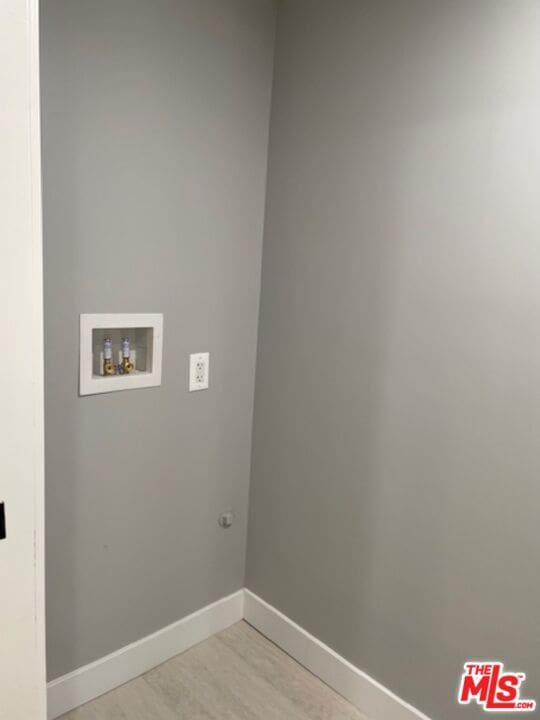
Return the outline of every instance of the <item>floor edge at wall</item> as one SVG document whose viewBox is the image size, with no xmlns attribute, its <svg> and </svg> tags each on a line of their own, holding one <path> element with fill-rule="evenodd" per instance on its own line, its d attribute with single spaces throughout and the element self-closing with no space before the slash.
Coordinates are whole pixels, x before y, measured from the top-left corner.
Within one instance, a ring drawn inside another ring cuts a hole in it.
<svg viewBox="0 0 540 720">
<path fill-rule="evenodd" d="M 53 720 L 63 714 L 92 700 L 146 672 L 242 619 L 244 614 L 244 591 L 240 591 L 211 604 L 167 627 L 73 672 L 52 681 L 48 684 L 48 719 Z"/>
<path fill-rule="evenodd" d="M 361 670 L 357 668 L 283 614 L 250 591 L 244 589 L 220 600 L 159 631 L 75 671 L 50 682 L 48 686 L 48 719 L 52 720 L 94 699 L 135 678 L 243 619 L 362 711 L 371 720 L 430 720 L 427 716 L 400 698 Z"/>
<path fill-rule="evenodd" d="M 244 593 L 244 619 L 251 625 L 355 706 L 371 720 L 430 720 L 427 716 L 349 662 L 276 609 L 245 588 Z"/>
</svg>

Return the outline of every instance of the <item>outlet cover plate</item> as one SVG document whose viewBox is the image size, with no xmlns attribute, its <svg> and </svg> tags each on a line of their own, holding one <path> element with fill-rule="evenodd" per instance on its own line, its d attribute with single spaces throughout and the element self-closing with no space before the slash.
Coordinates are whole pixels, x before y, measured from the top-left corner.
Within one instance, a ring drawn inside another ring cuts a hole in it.
<svg viewBox="0 0 540 720">
<path fill-rule="evenodd" d="M 210 356 L 208 352 L 203 353 L 195 353 L 190 355 L 189 388 L 190 392 L 208 389 L 209 387 L 209 360 Z"/>
</svg>

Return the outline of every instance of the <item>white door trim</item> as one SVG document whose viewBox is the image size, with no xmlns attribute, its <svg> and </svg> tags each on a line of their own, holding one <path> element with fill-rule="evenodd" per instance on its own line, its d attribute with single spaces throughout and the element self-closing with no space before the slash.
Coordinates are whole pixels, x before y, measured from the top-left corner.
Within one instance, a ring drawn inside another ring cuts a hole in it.
<svg viewBox="0 0 540 720">
<path fill-rule="evenodd" d="M 0 302 L 4 315 L 3 345 L 0 363 L 0 502 L 5 502 L 7 538 L 0 541 L 0 575 L 2 582 L 0 601 L 1 642 L 0 647 L 0 720 L 44 720 L 46 702 L 44 604 L 44 532 L 43 352 L 42 251 L 40 140 L 39 87 L 39 15 L 38 0 L 4 0 L 0 5 L 0 93 L 2 100 L 0 119 Z"/>
</svg>

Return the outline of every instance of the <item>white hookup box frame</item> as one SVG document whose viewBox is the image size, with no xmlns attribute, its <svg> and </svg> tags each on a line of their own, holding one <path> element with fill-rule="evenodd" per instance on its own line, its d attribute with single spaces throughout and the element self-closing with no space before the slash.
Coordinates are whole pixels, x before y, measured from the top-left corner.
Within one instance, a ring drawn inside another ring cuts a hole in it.
<svg viewBox="0 0 540 720">
<path fill-rule="evenodd" d="M 163 323 L 163 314 L 80 314 L 80 367 L 79 392 L 80 396 L 160 386 L 162 375 Z M 103 375 L 103 338 L 109 335 L 113 341 L 113 362 L 118 362 L 122 337 L 129 336 L 131 345 L 131 359 L 135 367 L 131 373 L 122 375 Z"/>
</svg>

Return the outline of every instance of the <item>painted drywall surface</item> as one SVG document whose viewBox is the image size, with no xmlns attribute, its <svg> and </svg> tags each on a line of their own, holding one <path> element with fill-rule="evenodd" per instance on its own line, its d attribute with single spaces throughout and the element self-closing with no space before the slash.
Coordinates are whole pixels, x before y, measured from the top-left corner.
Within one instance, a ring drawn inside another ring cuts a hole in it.
<svg viewBox="0 0 540 720">
<path fill-rule="evenodd" d="M 540 698 L 540 584 L 536 575 L 540 545 L 537 510 L 540 505 L 540 243 L 540 140 L 540 4 L 526 0 L 425 1 L 291 0 L 282 4 L 278 20 L 256 389 L 247 586 L 344 656 L 437 720 L 482 717 L 481 708 L 457 708 L 456 693 L 460 669 L 467 658 L 498 659 L 528 674 L 524 695 Z"/>
<path fill-rule="evenodd" d="M 45 254 L 48 677 L 55 678 L 160 628 L 243 586 L 253 388 L 275 12 L 272 2 L 264 0 L 46 0 L 41 6 Z M 78 315 L 83 312 L 164 312 L 163 384 L 161 388 L 78 398 Z M 197 351 L 211 352 L 211 390 L 188 394 L 188 354 Z M 234 527 L 225 533 L 216 523 L 220 510 L 233 508 L 237 517 Z"/>
</svg>

